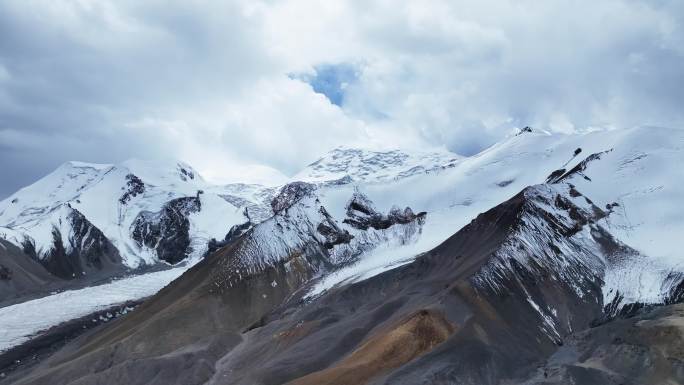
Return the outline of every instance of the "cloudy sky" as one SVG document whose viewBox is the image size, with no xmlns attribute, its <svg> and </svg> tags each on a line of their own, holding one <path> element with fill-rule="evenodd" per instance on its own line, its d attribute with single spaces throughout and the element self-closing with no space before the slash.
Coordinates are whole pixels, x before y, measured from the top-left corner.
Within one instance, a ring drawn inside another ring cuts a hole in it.
<svg viewBox="0 0 684 385">
<path fill-rule="evenodd" d="M 306 1 L 236 0 L 232 1 L 6 0 L 0 1 L 0 198 L 35 180 L 66 160 L 114 163 L 130 158 L 179 158 L 190 163 L 212 181 L 258 180 L 292 174 L 328 149 L 341 145 L 377 148 L 445 148 L 463 154 L 473 154 L 523 125 L 564 132 L 649 125 L 684 127 L 684 2 L 676 0 L 539 1 L 535 0 Z"/>
</svg>

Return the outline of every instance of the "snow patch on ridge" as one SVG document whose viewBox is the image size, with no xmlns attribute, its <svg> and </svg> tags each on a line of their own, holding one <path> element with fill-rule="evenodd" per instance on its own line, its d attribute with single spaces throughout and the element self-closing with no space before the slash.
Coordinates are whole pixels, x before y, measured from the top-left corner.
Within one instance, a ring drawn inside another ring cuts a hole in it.
<svg viewBox="0 0 684 385">
<path fill-rule="evenodd" d="M 410 152 L 397 150 L 385 151 L 375 151 L 340 147 L 333 150 L 294 176 L 293 180 L 303 181 L 313 183 L 340 181 L 344 183 L 352 182 L 386 182 L 422 173 L 427 173 L 455 166 L 462 157 L 456 154 L 447 151 L 435 152 Z M 343 178 L 348 178 L 345 182 Z"/>
<path fill-rule="evenodd" d="M 511 137 L 474 156 L 462 159 L 437 174 L 419 173 L 388 183 L 358 182 L 365 194 L 382 210 L 387 210 L 393 201 L 428 211 L 428 218 L 416 247 L 411 245 L 406 257 L 397 259 L 406 261 L 436 246 L 484 211 L 506 200 L 525 187 L 544 182 L 552 171 L 560 167 L 570 170 L 577 168 L 582 170 L 565 178 L 602 210 L 612 212 L 598 223 L 628 247 L 633 248 L 640 257 L 623 261 L 601 261 L 606 256 L 598 248 L 589 227 L 574 235 L 571 247 L 578 247 L 604 281 L 604 301 L 610 301 L 618 289 L 627 301 L 661 302 L 678 282 L 664 282 L 665 278 L 684 269 L 684 260 L 675 240 L 684 232 L 684 206 L 679 203 L 684 193 L 683 174 L 677 165 L 684 162 L 684 130 L 642 127 L 626 130 L 600 131 L 583 134 L 528 134 Z M 329 287 L 357 280 L 344 281 L 351 276 L 360 277 L 364 258 L 373 258 L 371 253 L 360 257 L 357 271 L 351 266 L 321 281 L 320 287 Z M 519 243 L 539 254 L 544 246 L 537 244 L 532 232 Z M 573 263 L 570 258 L 554 258 L 559 269 Z M 334 195 L 353 189 L 343 185 L 325 194 Z M 379 258 L 378 265 L 391 267 L 393 258 L 388 255 L 385 263 Z M 583 198 L 573 201 L 587 210 L 589 203 Z M 569 244 L 559 244 L 562 254 L 570 253 Z M 592 161 L 582 163 L 590 154 L 602 154 Z M 578 296 L 583 292 L 580 283 L 573 283 Z M 567 220 L 567 214 L 556 212 L 562 220 Z M 543 253 L 556 254 L 550 248 Z M 396 251 L 395 255 L 402 254 L 401 247 Z M 336 173 L 329 178 L 342 176 Z"/>
</svg>

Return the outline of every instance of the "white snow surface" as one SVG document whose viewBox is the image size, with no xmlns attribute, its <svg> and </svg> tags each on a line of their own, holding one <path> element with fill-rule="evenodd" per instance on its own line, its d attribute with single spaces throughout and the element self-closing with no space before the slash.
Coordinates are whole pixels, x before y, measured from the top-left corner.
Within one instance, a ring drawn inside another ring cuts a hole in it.
<svg viewBox="0 0 684 385">
<path fill-rule="evenodd" d="M 421 238 L 414 244 L 388 250 L 379 249 L 361 257 L 358 263 L 322 279 L 311 292 L 316 294 L 335 286 L 366 278 L 410 261 L 415 256 L 436 246 L 483 212 L 508 199 L 527 186 L 543 183 L 552 171 L 562 168 L 569 170 L 591 154 L 606 151 L 600 158 L 588 163 L 584 172 L 566 180 L 601 208 L 610 203 L 620 204 L 603 225 L 621 241 L 639 252 L 642 260 L 606 272 L 607 291 L 611 282 L 633 280 L 637 282 L 628 294 L 630 300 L 650 302 L 662 297 L 663 277 L 670 272 L 684 270 L 684 258 L 676 238 L 684 232 L 684 206 L 680 203 L 684 194 L 684 130 L 653 127 L 638 128 L 571 134 L 552 134 L 536 131 L 511 137 L 471 157 L 459 159 L 450 167 L 417 174 L 387 183 L 362 182 L 340 186 L 327 186 L 320 189 L 321 199 L 333 216 L 340 217 L 340 213 L 333 213 L 334 208 L 344 209 L 339 203 L 349 198 L 354 188 L 360 190 L 375 203 L 379 210 L 385 212 L 394 204 L 409 206 L 415 211 L 428 211 Z M 337 204 L 325 204 L 326 200 L 337 201 Z M 574 156 L 576 149 L 582 150 Z"/>
<path fill-rule="evenodd" d="M 435 171 L 454 166 L 462 156 L 446 151 L 427 152 L 394 150 L 388 151 L 374 151 L 356 148 L 339 147 L 333 150 L 298 173 L 292 179 L 298 181 L 303 181 L 312 183 L 333 181 L 347 178 L 352 181 L 361 182 L 385 182 L 395 180 L 417 174 Z"/>
<path fill-rule="evenodd" d="M 364 280 L 372 277 L 383 272 L 412 262 L 419 253 L 424 250 L 424 246 L 420 243 L 412 243 L 405 245 L 381 245 L 367 253 L 357 262 L 352 265 L 333 272 L 320 279 L 306 295 L 307 298 L 313 298 L 334 287 Z"/>
<path fill-rule="evenodd" d="M 508 199 L 527 186 L 543 183 L 552 171 L 562 168 L 569 170 L 593 153 L 606 152 L 588 164 L 585 171 L 567 180 L 599 207 L 618 203 L 604 225 L 625 244 L 637 250 L 641 256 L 640 263 L 627 262 L 622 266 L 606 272 L 606 287 L 622 282 L 638 282 L 627 295 L 633 300 L 655 298 L 662 292 L 662 277 L 674 271 L 682 271 L 684 258 L 676 241 L 678 235 L 684 234 L 684 182 L 684 130 L 641 126 L 639 128 L 572 134 L 553 134 L 537 131 L 512 136 L 474 156 L 462 157 L 448 152 L 418 153 L 396 151 L 384 152 L 338 148 L 303 170 L 294 179 L 317 183 L 316 202 L 308 202 L 291 213 L 306 219 L 302 224 L 312 230 L 322 219 L 318 209 L 322 205 L 337 222 L 345 218 L 345 206 L 356 190 L 367 196 L 381 213 L 386 213 L 394 206 L 411 207 L 414 212 L 427 211 L 427 217 L 421 233 L 399 242 L 389 238 L 403 234 L 381 233 L 379 248 L 366 250 L 356 263 L 321 280 L 313 292 L 319 293 L 338 284 L 366 278 L 406 262 L 441 243 L 481 213 Z M 192 246 L 198 253 L 191 258 L 196 260 L 210 238 L 220 238 L 234 225 L 245 221 L 244 208 L 264 210 L 256 215 L 262 220 L 269 216 L 268 202 L 277 189 L 245 184 L 212 187 L 187 165 L 179 162 L 159 165 L 134 160 L 118 165 L 99 165 L 69 162 L 38 182 L 19 191 L 0 203 L 0 231 L 16 242 L 23 236 L 34 237 L 41 251 L 49 247 L 48 230 L 63 217 L 63 205 L 68 203 L 102 231 L 120 251 L 128 267 L 157 262 L 156 255 L 140 250 L 130 236 L 130 225 L 141 211 L 157 211 L 171 199 L 195 195 L 201 190 L 202 211 L 190 215 Z M 270 256 L 301 247 L 298 229 L 280 229 L 274 220 L 255 229 L 258 254 L 245 256 L 245 264 L 260 265 Z M 145 193 L 134 197 L 125 205 L 119 203 L 129 172 L 145 181 Z"/>
<path fill-rule="evenodd" d="M 109 239 L 119 251 L 126 266 L 135 268 L 143 264 L 153 264 L 159 261 L 155 252 L 138 246 L 131 236 L 131 225 L 141 212 L 157 212 L 172 199 L 197 195 L 201 189 L 202 210 L 190 216 L 192 254 L 189 262 L 196 262 L 205 251 L 208 240 L 212 238 L 222 239 L 232 226 L 247 221 L 241 207 L 222 198 L 225 193 L 239 197 L 242 205 L 264 206 L 264 202 L 256 198 L 260 191 L 271 191 L 262 186 L 251 185 L 249 190 L 226 186 L 211 186 L 196 171 L 183 162 L 150 162 L 133 159 L 117 165 L 92 164 L 80 162 L 67 162 L 45 177 L 0 202 L 0 228 L 6 228 L 7 240 L 19 245 L 26 239 L 33 241 L 40 258 L 53 248 L 52 228 L 57 227 L 64 238 L 71 232 L 66 217 L 72 209 L 77 210 Z M 130 197 L 126 204 L 119 201 L 127 189 L 127 178 L 129 174 L 136 175 L 145 185 L 144 193 Z"/>
<path fill-rule="evenodd" d="M 61 323 L 87 315 L 128 301 L 141 299 L 153 295 L 183 273 L 188 268 L 180 267 L 157 272 L 115 280 L 109 283 L 76 290 L 65 291 L 38 299 L 0 308 L 0 352 L 27 341 L 46 330 Z"/>
</svg>

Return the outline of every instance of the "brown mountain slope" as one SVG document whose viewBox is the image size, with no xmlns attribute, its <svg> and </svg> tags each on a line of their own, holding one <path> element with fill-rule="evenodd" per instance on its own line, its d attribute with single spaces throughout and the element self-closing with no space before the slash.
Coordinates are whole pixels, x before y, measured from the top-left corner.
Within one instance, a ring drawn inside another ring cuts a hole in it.
<svg viewBox="0 0 684 385">
<path fill-rule="evenodd" d="M 207 258 L 134 312 L 90 334 L 82 336 L 31 371 L 12 378 L 17 384 L 304 384 L 320 383 L 341 384 L 486 384 L 517 383 L 535 372 L 536 365 L 550 357 L 573 331 L 585 329 L 602 314 L 599 245 L 596 239 L 575 237 L 586 225 L 601 234 L 594 220 L 605 213 L 592 205 L 577 205 L 565 189 L 536 185 L 481 215 L 442 244 L 409 264 L 357 283 L 333 289 L 314 299 L 303 298 L 313 278 L 326 262 L 324 252 L 313 245 L 283 257 L 279 262 L 247 272 L 236 268 L 241 247 L 247 247 L 249 234 Z M 601 237 L 602 246 L 613 241 Z"/>
</svg>

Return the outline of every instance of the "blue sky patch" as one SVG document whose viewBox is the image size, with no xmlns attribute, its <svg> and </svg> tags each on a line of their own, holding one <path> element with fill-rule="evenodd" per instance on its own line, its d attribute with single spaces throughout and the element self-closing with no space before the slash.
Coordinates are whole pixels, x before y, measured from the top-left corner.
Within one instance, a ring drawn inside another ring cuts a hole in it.
<svg viewBox="0 0 684 385">
<path fill-rule="evenodd" d="M 297 74 L 291 75 L 291 78 L 298 79 L 311 85 L 314 91 L 327 97 L 334 105 L 342 106 L 344 102 L 345 91 L 347 87 L 358 79 L 359 73 L 358 67 L 349 63 L 341 63 L 337 64 L 322 64 L 314 66 L 315 74 Z"/>
</svg>

